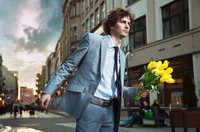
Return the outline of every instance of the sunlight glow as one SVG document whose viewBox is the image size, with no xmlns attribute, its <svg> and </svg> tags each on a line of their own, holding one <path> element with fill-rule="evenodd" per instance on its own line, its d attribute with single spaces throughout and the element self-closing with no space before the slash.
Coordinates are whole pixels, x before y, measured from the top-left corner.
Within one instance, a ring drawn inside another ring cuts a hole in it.
<svg viewBox="0 0 200 132">
<path fill-rule="evenodd" d="M 41 5 L 40 6 L 40 1 L 36 0 L 37 1 L 27 1 L 25 4 L 21 5 L 16 13 L 16 14 L 18 21 L 16 31 L 16 36 L 18 37 L 22 37 L 27 38 L 27 37 L 24 32 L 24 29 L 27 27 L 31 27 L 35 29 L 38 29 L 41 23 L 40 20 L 40 16 L 42 12 Z"/>
</svg>

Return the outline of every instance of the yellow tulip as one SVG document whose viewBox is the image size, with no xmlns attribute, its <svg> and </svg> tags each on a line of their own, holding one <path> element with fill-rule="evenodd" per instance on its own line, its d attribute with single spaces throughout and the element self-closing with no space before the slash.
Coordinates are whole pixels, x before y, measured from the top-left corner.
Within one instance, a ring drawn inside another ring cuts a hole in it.
<svg viewBox="0 0 200 132">
<path fill-rule="evenodd" d="M 152 73 L 156 76 L 159 76 L 160 74 L 160 70 L 156 69 L 154 69 L 150 72 Z"/>
<path fill-rule="evenodd" d="M 160 78 L 160 82 L 164 82 L 169 79 L 171 78 L 169 74 L 166 74 Z"/>
<path fill-rule="evenodd" d="M 166 70 L 166 72 L 170 74 L 171 73 L 173 72 L 173 68 L 172 67 L 168 67 Z"/>
<path fill-rule="evenodd" d="M 154 61 L 152 61 L 148 64 L 147 69 L 150 70 L 156 67 L 157 65 L 158 64 Z"/>
<path fill-rule="evenodd" d="M 165 76 L 166 72 L 165 70 L 160 70 L 160 74 L 161 78 L 163 76 Z"/>
<path fill-rule="evenodd" d="M 163 64 L 160 65 L 159 69 L 162 70 L 166 69 L 168 66 L 169 63 L 166 59 Z"/>
<path fill-rule="evenodd" d="M 163 64 L 165 67 L 166 69 L 168 67 L 169 63 L 166 59 Z"/>
<path fill-rule="evenodd" d="M 169 83 L 170 84 L 175 82 L 175 80 L 171 78 L 167 80 L 166 79 L 166 83 Z"/>
<path fill-rule="evenodd" d="M 159 69 L 162 63 L 161 61 L 157 61 L 156 63 L 157 63 L 156 69 Z"/>
<path fill-rule="evenodd" d="M 161 64 L 159 68 L 159 70 L 164 70 L 165 69 L 165 65 L 163 64 Z"/>
</svg>

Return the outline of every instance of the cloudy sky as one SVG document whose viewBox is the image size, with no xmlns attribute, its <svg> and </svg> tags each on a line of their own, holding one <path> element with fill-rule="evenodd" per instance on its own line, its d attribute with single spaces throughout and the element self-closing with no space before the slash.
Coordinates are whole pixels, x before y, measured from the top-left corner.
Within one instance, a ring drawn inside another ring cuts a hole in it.
<svg viewBox="0 0 200 132">
<path fill-rule="evenodd" d="M 41 68 L 45 63 L 46 59 L 50 53 L 54 51 L 57 42 L 61 34 L 63 25 L 62 12 L 62 6 L 65 0 L 0 0 L 0 53 L 3 59 L 3 65 L 7 67 L 11 71 L 19 71 L 19 86 L 26 86 L 29 88 L 35 88 L 35 77 L 37 73 L 41 73 Z"/>
</svg>

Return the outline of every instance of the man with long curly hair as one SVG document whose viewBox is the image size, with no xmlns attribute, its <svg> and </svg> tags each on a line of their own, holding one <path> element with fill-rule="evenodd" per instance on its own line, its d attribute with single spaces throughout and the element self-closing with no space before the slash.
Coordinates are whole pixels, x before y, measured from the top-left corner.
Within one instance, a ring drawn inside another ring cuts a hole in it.
<svg viewBox="0 0 200 132">
<path fill-rule="evenodd" d="M 129 32 L 131 23 L 133 23 L 134 19 L 134 15 L 127 10 L 120 8 L 115 9 L 111 10 L 102 23 L 104 32 L 108 35 L 103 36 L 90 33 L 86 33 L 83 37 L 79 44 L 76 51 L 64 62 L 51 79 L 43 90 L 43 94 L 40 101 L 42 108 L 46 109 L 49 103 L 52 94 L 59 88 L 63 81 L 67 79 L 72 72 L 76 69 L 78 69 L 75 76 L 74 76 L 69 85 L 59 104 L 58 109 L 64 111 L 76 119 L 76 132 L 117 132 L 119 124 L 120 119 L 121 107 L 121 98 L 123 97 L 128 99 L 132 98 L 137 90 L 137 88 L 123 88 L 124 83 L 125 61 L 126 60 L 125 56 L 120 47 L 121 40 L 127 36 Z M 147 91 L 141 91 L 140 94 L 142 97 L 146 97 L 149 92 Z"/>
</svg>

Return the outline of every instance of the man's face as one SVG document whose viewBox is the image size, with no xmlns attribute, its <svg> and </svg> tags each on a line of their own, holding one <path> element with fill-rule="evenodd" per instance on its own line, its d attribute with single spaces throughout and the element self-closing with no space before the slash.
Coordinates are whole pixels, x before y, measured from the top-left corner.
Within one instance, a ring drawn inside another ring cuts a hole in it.
<svg viewBox="0 0 200 132">
<path fill-rule="evenodd" d="M 127 16 L 128 17 L 124 17 L 118 20 L 116 24 L 114 26 L 110 27 L 111 29 L 111 35 L 116 36 L 114 37 L 119 37 L 121 39 L 127 36 L 129 32 L 130 28 L 130 24 L 131 22 L 129 17 Z"/>
</svg>

